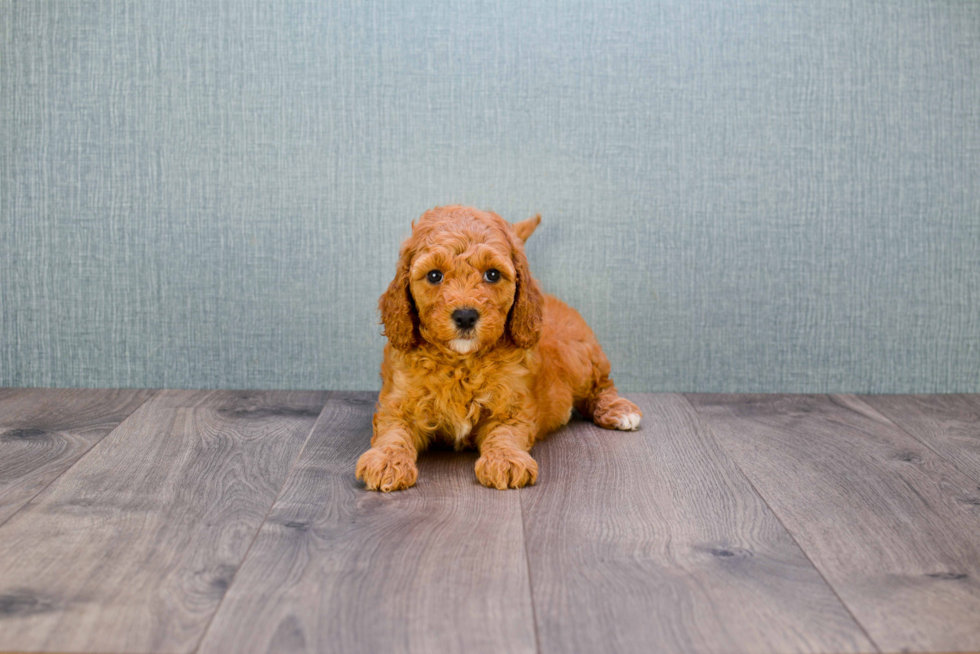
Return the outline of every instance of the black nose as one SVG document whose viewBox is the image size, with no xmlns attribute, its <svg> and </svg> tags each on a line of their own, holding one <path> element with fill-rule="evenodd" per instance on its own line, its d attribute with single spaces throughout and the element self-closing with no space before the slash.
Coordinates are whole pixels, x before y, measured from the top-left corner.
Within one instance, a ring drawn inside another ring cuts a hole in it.
<svg viewBox="0 0 980 654">
<path fill-rule="evenodd" d="M 467 330 L 472 328 L 479 318 L 479 314 L 477 310 L 473 309 L 457 309 L 452 314 L 452 318 L 458 328 L 462 330 Z"/>
</svg>

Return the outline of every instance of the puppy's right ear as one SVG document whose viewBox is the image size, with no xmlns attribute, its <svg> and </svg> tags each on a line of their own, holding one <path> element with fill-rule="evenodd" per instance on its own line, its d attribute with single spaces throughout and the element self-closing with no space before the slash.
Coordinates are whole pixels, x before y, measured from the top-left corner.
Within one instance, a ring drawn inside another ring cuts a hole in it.
<svg viewBox="0 0 980 654">
<path fill-rule="evenodd" d="M 410 266 L 412 255 L 411 247 L 406 243 L 401 249 L 395 277 L 379 301 L 379 310 L 384 328 L 383 334 L 396 349 L 407 351 L 417 346 L 420 340 L 418 315 L 410 289 Z"/>
<path fill-rule="evenodd" d="M 530 236 L 535 230 L 540 223 L 541 219 L 540 213 L 533 217 L 513 224 L 514 231 L 518 237 L 522 242 L 526 242 Z"/>
</svg>

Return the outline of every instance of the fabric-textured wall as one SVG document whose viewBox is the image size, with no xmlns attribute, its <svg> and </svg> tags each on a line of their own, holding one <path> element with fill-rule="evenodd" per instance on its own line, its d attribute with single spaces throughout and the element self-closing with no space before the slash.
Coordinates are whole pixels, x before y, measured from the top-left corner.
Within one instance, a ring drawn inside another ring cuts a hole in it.
<svg viewBox="0 0 980 654">
<path fill-rule="evenodd" d="M 579 308 L 605 345 L 622 390 L 938 392 L 980 391 L 980 3 L 929 1 L 598 0 L 591 2 L 292 1 L 0 2 L 0 385 L 376 389 L 381 346 L 375 303 L 394 272 L 398 244 L 423 209 L 458 202 L 494 210 L 512 221 L 540 212 L 544 221 L 527 246 L 533 270 L 546 289 Z"/>
</svg>

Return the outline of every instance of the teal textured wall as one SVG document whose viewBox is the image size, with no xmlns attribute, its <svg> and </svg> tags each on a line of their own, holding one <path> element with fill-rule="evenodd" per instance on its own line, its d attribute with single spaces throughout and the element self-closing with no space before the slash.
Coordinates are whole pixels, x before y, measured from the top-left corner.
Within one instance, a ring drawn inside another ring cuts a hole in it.
<svg viewBox="0 0 980 654">
<path fill-rule="evenodd" d="M 220 2 L 0 2 L 0 385 L 306 388 L 377 388 L 381 346 L 375 303 L 393 273 L 398 244 L 421 211 L 438 204 L 469 203 L 517 220 L 541 211 L 544 222 L 528 245 L 533 270 L 546 288 L 580 309 L 607 348 L 620 387 L 630 391 L 980 391 L 980 2 L 599 0 L 592 2 L 395 2 L 239 0 Z"/>
</svg>

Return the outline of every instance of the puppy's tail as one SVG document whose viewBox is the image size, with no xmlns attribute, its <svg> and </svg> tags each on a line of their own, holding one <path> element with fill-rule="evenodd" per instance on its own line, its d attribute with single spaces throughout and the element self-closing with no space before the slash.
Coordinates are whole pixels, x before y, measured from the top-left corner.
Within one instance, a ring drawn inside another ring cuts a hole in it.
<svg viewBox="0 0 980 654">
<path fill-rule="evenodd" d="M 539 224 L 540 224 L 541 218 L 540 214 L 538 214 L 533 217 L 513 224 L 514 229 L 518 237 L 524 242 L 529 238 Z"/>
</svg>

